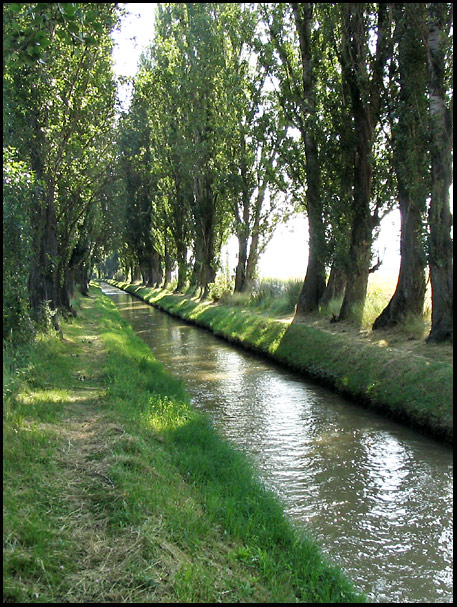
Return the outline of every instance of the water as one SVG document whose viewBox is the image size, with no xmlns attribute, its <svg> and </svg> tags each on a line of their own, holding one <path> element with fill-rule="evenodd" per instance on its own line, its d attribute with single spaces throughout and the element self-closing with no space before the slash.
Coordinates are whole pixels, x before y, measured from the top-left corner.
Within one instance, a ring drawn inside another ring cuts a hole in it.
<svg viewBox="0 0 457 607">
<path fill-rule="evenodd" d="M 123 316 L 173 375 L 182 379 L 195 407 L 208 413 L 221 434 L 253 457 L 265 483 L 279 495 L 289 516 L 297 522 L 304 522 L 330 560 L 341 567 L 371 602 L 390 602 L 449 603 L 453 601 L 452 588 L 452 451 L 427 437 L 350 403 L 328 390 L 306 382 L 296 375 L 272 363 L 218 339 L 208 332 L 173 318 L 113 287 L 105 285 L 104 290 L 117 304 Z"/>
</svg>

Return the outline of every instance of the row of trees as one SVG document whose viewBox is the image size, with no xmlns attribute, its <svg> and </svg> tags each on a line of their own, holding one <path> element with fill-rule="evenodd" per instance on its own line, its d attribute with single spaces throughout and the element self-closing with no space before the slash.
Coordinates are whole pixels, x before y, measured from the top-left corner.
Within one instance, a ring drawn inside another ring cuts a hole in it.
<svg viewBox="0 0 457 607">
<path fill-rule="evenodd" d="M 160 4 L 156 21 L 154 42 L 148 52 L 143 55 L 135 82 L 132 104 L 128 113 L 121 118 L 119 139 L 120 171 L 124 179 L 127 204 L 125 240 L 127 247 L 127 264 L 136 259 L 147 284 L 161 284 L 163 271 L 168 281 L 173 261 L 178 262 L 178 291 L 189 281 L 192 289 L 200 290 L 204 297 L 216 275 L 222 245 L 230 233 L 235 233 L 240 244 L 235 284 L 236 291 L 247 291 L 253 283 L 258 258 L 274 226 L 288 211 L 277 203 L 279 192 L 285 189 L 284 177 L 278 168 L 279 151 L 287 133 L 275 97 L 263 87 L 267 72 L 249 46 L 256 29 L 256 13 L 240 4 L 196 4 Z"/>
<path fill-rule="evenodd" d="M 29 320 L 52 319 L 58 328 L 57 312 L 72 313 L 70 299 L 76 281 L 85 294 L 94 263 L 105 249 L 109 249 L 113 222 L 117 224 L 113 202 L 118 194 L 113 177 L 115 158 L 114 136 L 115 132 L 116 84 L 113 74 L 111 52 L 112 45 L 111 32 L 119 18 L 115 3 L 8 3 L 3 6 L 4 28 L 4 113 L 3 117 L 4 167 L 3 245 L 4 267 L 4 335 L 24 328 Z"/>
<path fill-rule="evenodd" d="M 94 264 L 116 257 L 120 265 L 150 285 L 166 284 L 177 267 L 178 291 L 188 285 L 205 297 L 220 265 L 221 247 L 231 233 L 237 235 L 239 247 L 234 290 L 242 292 L 252 288 L 258 259 L 277 224 L 294 212 L 306 212 L 309 225 L 309 262 L 295 317 L 314 312 L 324 301 L 345 294 L 338 319 L 360 322 L 369 274 L 373 269 L 372 246 L 381 218 L 396 205 L 401 210 L 401 266 L 396 293 L 373 327 L 395 325 L 407 314 L 423 312 L 427 266 L 432 284 L 432 328 L 429 339 L 439 341 L 452 337 L 452 250 L 449 193 L 452 160 L 451 3 L 167 3 L 158 5 L 153 43 L 140 62 L 129 111 L 116 115 L 115 81 L 112 70 L 110 33 L 119 21 L 119 10 L 114 3 L 12 3 L 4 5 L 4 333 L 15 329 L 26 318 L 38 319 L 45 311 L 71 313 L 70 297 L 76 281 L 84 293 Z"/>
<path fill-rule="evenodd" d="M 143 56 L 135 79 L 132 105 L 119 124 L 119 173 L 125 187 L 126 219 L 121 263 L 139 267 L 147 285 L 168 282 L 174 262 L 178 268 L 178 291 L 187 281 L 204 296 L 216 275 L 221 247 L 229 233 L 236 234 L 239 244 L 234 290 L 249 290 L 255 276 L 256 263 L 275 226 L 294 208 L 306 211 L 309 224 L 309 258 L 307 271 L 297 307 L 296 318 L 313 312 L 326 300 L 345 294 L 338 319 L 360 322 L 370 272 L 374 270 L 372 247 L 382 217 L 397 205 L 401 214 L 401 265 L 397 288 L 389 304 L 374 324 L 374 328 L 398 324 L 407 314 L 423 314 L 427 265 L 432 287 L 432 328 L 429 339 L 439 341 L 452 337 L 452 251 L 449 188 L 452 180 L 451 73 L 451 3 L 167 3 L 158 6 L 153 44 Z M 291 208 L 283 200 L 293 200 Z"/>
</svg>

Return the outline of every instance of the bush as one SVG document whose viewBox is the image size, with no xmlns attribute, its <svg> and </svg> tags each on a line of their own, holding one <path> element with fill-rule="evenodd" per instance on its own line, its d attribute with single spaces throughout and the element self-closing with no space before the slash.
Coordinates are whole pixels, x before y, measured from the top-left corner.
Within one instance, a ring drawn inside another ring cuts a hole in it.
<svg viewBox="0 0 457 607">
<path fill-rule="evenodd" d="M 267 309 L 273 305 L 274 301 L 282 295 L 284 291 L 284 282 L 278 279 L 269 278 L 265 278 L 260 280 L 258 284 L 254 287 L 251 298 L 251 302 L 255 307 L 259 307 L 263 309 Z"/>
<path fill-rule="evenodd" d="M 234 286 L 233 282 L 227 274 L 228 273 L 219 273 L 216 277 L 215 282 L 208 284 L 209 290 L 209 297 L 214 301 L 218 301 L 232 294 Z"/>
<path fill-rule="evenodd" d="M 120 269 L 116 271 L 114 275 L 114 280 L 119 281 L 124 281 L 127 279 L 123 270 Z"/>
<path fill-rule="evenodd" d="M 31 240 L 30 203 L 35 194 L 36 186 L 33 173 L 29 171 L 26 163 L 16 160 L 16 150 L 6 148 L 3 155 L 3 303 L 3 338 L 10 337 L 14 334 L 16 339 L 23 334 L 27 335 L 30 331 L 32 326 L 29 317 L 28 290 L 28 281 L 30 265 L 31 247 Z"/>
<path fill-rule="evenodd" d="M 274 315 L 283 315 L 293 313 L 302 287 L 302 281 L 298 279 L 281 280 L 277 279 L 266 278 L 257 281 L 253 288 L 251 293 L 234 293 L 228 291 L 220 295 L 219 300 L 226 305 L 248 308 L 256 308 Z"/>
<path fill-rule="evenodd" d="M 302 282 L 298 279 L 292 279 L 284 280 L 268 278 L 263 278 L 257 285 L 253 291 L 249 305 L 270 313 L 273 315 L 281 315 L 293 313 L 302 287 Z"/>
<path fill-rule="evenodd" d="M 285 292 L 289 308 L 290 308 L 292 312 L 297 304 L 298 300 L 303 284 L 303 280 L 295 279 L 289 279 L 285 285 Z"/>
</svg>

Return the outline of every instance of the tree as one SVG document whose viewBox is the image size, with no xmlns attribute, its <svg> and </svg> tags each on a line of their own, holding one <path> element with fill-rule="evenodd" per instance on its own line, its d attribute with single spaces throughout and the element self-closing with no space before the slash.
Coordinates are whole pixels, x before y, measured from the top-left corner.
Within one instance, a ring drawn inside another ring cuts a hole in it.
<svg viewBox="0 0 457 607">
<path fill-rule="evenodd" d="M 281 169 L 278 165 L 279 153 L 286 130 L 281 121 L 280 110 L 277 106 L 276 98 L 267 92 L 264 86 L 266 74 L 254 50 L 256 33 L 257 12 L 238 4 L 228 4 L 222 16 L 225 24 L 225 50 L 224 95 L 222 99 L 226 118 L 223 125 L 224 191 L 232 217 L 232 228 L 238 240 L 238 257 L 235 272 L 235 292 L 246 292 L 250 290 L 255 278 L 259 256 L 271 237 L 273 227 L 286 213 L 286 206 L 278 203 L 278 195 L 285 187 Z"/>
<path fill-rule="evenodd" d="M 6 99 L 5 142 L 17 149 L 20 156 L 32 170 L 38 184 L 30 213 L 33 230 L 28 288 L 31 313 L 37 319 L 47 304 L 55 317 L 58 308 L 68 308 L 68 288 L 62 288 L 68 278 L 68 265 L 78 238 L 77 232 L 96 197 L 93 191 L 95 158 L 100 159 L 114 111 L 115 86 L 111 71 L 111 42 L 109 34 L 117 19 L 115 4 L 63 4 L 7 4 L 4 11 L 6 49 L 4 57 L 4 80 Z"/>
<path fill-rule="evenodd" d="M 221 245 L 227 234 L 228 223 L 224 197 L 221 191 L 221 166 L 222 152 L 221 125 L 224 119 L 220 102 L 223 93 L 224 43 L 221 15 L 226 5 L 209 3 L 161 4 L 157 15 L 155 40 L 151 52 L 150 70 L 151 76 L 147 96 L 157 108 L 148 114 L 156 127 L 157 139 L 154 145 L 158 147 L 159 182 L 162 194 L 162 210 L 167 226 L 164 233 L 172 236 L 175 241 L 179 272 L 178 285 L 181 289 L 186 272 L 188 231 L 185 223 L 188 217 L 193 249 L 193 268 L 190 280 L 192 288 L 206 297 L 209 284 L 214 281 Z"/>
<path fill-rule="evenodd" d="M 321 195 L 321 170 L 316 131 L 317 127 L 316 96 L 315 84 L 316 78 L 314 63 L 317 59 L 312 53 L 313 3 L 291 3 L 295 24 L 299 40 L 303 87 L 303 99 L 302 104 L 304 116 L 302 122 L 302 135 L 305 147 L 307 188 L 306 197 L 309 228 L 309 253 L 307 273 L 298 301 L 296 309 L 296 318 L 317 309 L 325 288 L 325 243 L 323 213 L 323 205 Z"/>
<path fill-rule="evenodd" d="M 316 133 L 319 147 L 323 152 L 321 156 L 321 193 L 326 233 L 326 261 L 329 267 L 329 275 L 325 290 L 318 304 L 323 307 L 333 300 L 343 298 L 346 286 L 349 267 L 349 252 L 351 229 L 351 203 L 353 176 L 353 167 L 355 150 L 350 97 L 346 81 L 342 76 L 340 64 L 341 26 L 340 14 L 333 4 L 321 3 L 314 7 L 315 20 L 319 25 L 320 36 L 315 42 L 319 42 L 319 46 L 315 50 L 319 55 L 317 79 L 316 83 L 319 119 L 319 128 Z"/>
<path fill-rule="evenodd" d="M 157 163 L 158 185 L 162 199 L 161 206 L 168 235 L 168 252 L 174 251 L 178 270 L 176 292 L 182 291 L 185 287 L 188 277 L 188 251 L 191 239 L 191 201 L 193 194 L 193 180 L 192 133 L 189 120 L 189 103 L 185 84 L 187 65 L 185 53 L 178 53 L 176 44 L 169 45 L 173 38 L 173 26 L 176 8 L 160 6 L 156 22 L 154 42 L 144 59 L 144 68 L 141 79 L 137 81 L 143 95 L 149 104 L 148 116 L 151 130 L 151 144 L 154 149 L 153 153 Z"/>
<path fill-rule="evenodd" d="M 376 200 L 374 211 L 369 207 L 372 196 L 373 171 L 372 160 L 376 130 L 381 117 L 382 106 L 381 101 L 385 65 L 389 54 L 388 15 L 388 5 L 379 3 L 376 26 L 369 30 L 367 26 L 366 5 L 361 3 L 344 3 L 340 6 L 342 21 L 342 38 L 340 59 L 342 72 L 350 97 L 354 138 L 353 187 L 351 203 L 352 220 L 348 280 L 338 320 L 350 319 L 357 324 L 361 324 L 363 308 L 365 301 L 372 254 L 373 230 L 379 223 L 379 210 L 383 201 L 380 197 Z M 376 33 L 376 47 L 373 58 L 369 50 L 368 41 L 369 32 Z"/>
<path fill-rule="evenodd" d="M 428 255 L 432 293 L 432 327 L 427 342 L 440 342 L 453 339 L 453 267 L 451 230 L 452 220 L 449 204 L 449 190 L 452 183 L 452 113 L 446 89 L 447 80 L 446 67 L 446 53 L 450 53 L 451 43 L 449 36 L 452 20 L 452 5 L 445 3 L 427 3 L 427 19 L 424 35 L 427 54 L 428 87 L 429 95 L 429 112 L 431 139 L 431 196 L 428 221 L 430 232 L 428 243 Z"/>
<path fill-rule="evenodd" d="M 156 220 L 154 210 L 154 201 L 157 196 L 157 185 L 158 177 L 154 169 L 151 142 L 151 132 L 147 108 L 148 103 L 135 84 L 133 98 L 128 114 L 124 116 L 121 122 L 119 141 L 121 165 L 125 182 L 125 193 L 126 197 L 125 212 L 125 239 L 137 259 L 143 279 L 144 284 L 151 286 L 157 286 L 161 284 L 163 276 L 161 257 L 157 240 L 154 236 L 154 224 Z"/>
<path fill-rule="evenodd" d="M 20 334 L 27 335 L 28 325 L 27 321 L 29 310 L 27 285 L 31 253 L 31 239 L 32 229 L 28 204 L 31 198 L 37 195 L 34 175 L 27 166 L 25 162 L 17 160 L 17 154 L 12 148 L 6 148 L 3 153 L 3 334 L 4 338 L 14 335 L 15 339 Z"/>
<path fill-rule="evenodd" d="M 220 187 L 219 177 L 221 140 L 219 126 L 225 119 L 219 103 L 224 85 L 221 75 L 224 69 L 223 44 L 223 31 L 221 27 L 221 13 L 224 9 L 224 4 L 188 3 L 186 8 L 183 51 L 188 61 L 188 76 L 186 85 L 190 100 L 189 122 L 192 134 L 192 153 L 194 162 L 193 181 L 193 194 L 191 198 L 191 211 L 195 233 L 193 245 L 194 253 L 194 265 L 190 281 L 191 287 L 200 291 L 202 298 L 206 297 L 209 284 L 215 281 L 217 266 L 217 260 L 222 244 L 227 236 L 228 224 L 224 197 Z"/>
<path fill-rule="evenodd" d="M 316 310 L 325 288 L 325 230 L 321 192 L 321 168 L 316 133 L 318 126 L 316 107 L 316 57 L 313 52 L 313 5 L 309 3 L 291 3 L 290 5 L 278 4 L 268 7 L 264 4 L 261 10 L 270 38 L 269 48 L 264 49 L 262 56 L 269 73 L 278 80 L 278 98 L 290 125 L 299 130 L 306 160 L 305 166 L 306 184 L 306 206 L 309 228 L 309 252 L 307 272 L 296 310 L 297 317 Z M 292 168 L 292 174 L 296 173 L 297 168 Z"/>
<path fill-rule="evenodd" d="M 407 4 L 398 3 L 394 4 L 395 31 L 394 38 L 398 50 L 392 61 L 390 69 L 391 74 L 389 111 L 391 138 L 393 149 L 393 167 L 396 175 L 401 222 L 400 253 L 401 257 L 400 270 L 396 290 L 387 306 L 374 322 L 373 329 L 396 325 L 409 315 L 422 315 L 426 288 L 425 279 L 424 221 L 426 206 L 426 201 L 430 188 L 427 125 L 427 103 L 426 90 L 427 84 L 425 47 L 421 42 L 420 32 L 417 26 L 416 19 L 425 14 L 425 5 L 416 3 Z"/>
</svg>

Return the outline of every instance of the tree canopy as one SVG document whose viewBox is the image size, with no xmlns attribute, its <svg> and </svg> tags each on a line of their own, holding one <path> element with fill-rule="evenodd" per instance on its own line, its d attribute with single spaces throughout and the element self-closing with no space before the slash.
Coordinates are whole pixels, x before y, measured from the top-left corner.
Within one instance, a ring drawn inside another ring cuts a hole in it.
<svg viewBox="0 0 457 607">
<path fill-rule="evenodd" d="M 249 291 L 255 282 L 258 260 L 277 225 L 293 213 L 306 213 L 309 229 L 308 265 L 296 311 L 297 320 L 313 312 L 334 296 L 343 299 L 338 319 L 360 323 L 370 273 L 380 265 L 373 259 L 373 246 L 382 217 L 394 207 L 401 210 L 401 267 L 396 293 L 373 327 L 394 326 L 409 314 L 422 314 L 427 272 L 429 268 L 433 300 L 431 341 L 452 339 L 452 249 L 449 189 L 452 182 L 452 3 L 159 3 L 153 37 L 139 63 L 129 110 L 119 112 L 111 56 L 111 32 L 118 24 L 122 13 L 115 3 L 4 4 L 4 229 L 9 243 L 4 253 L 7 309 L 4 313 L 7 334 L 29 319 L 72 313 L 70 299 L 75 281 L 85 293 L 93 268 L 113 267 L 114 259 L 126 276 L 149 285 L 164 286 L 175 276 L 174 288 L 207 295 L 222 264 L 221 248 L 231 234 L 237 237 L 238 252 L 232 287 L 237 291 Z"/>
</svg>

